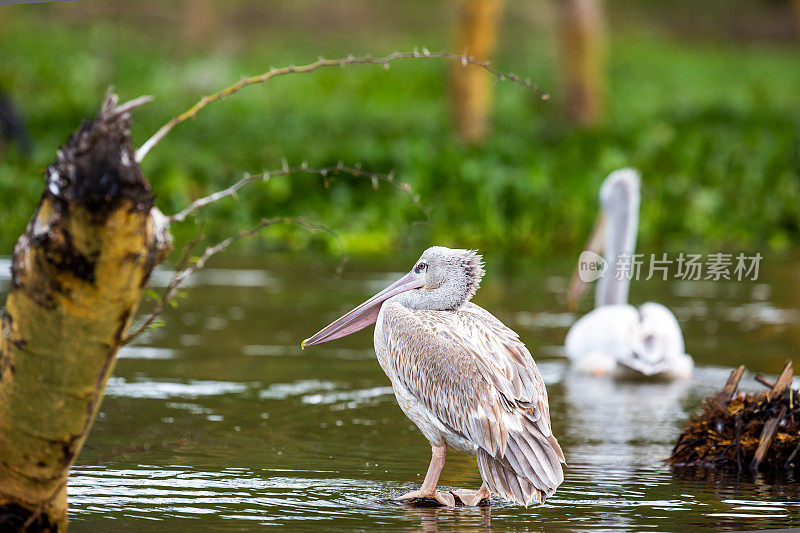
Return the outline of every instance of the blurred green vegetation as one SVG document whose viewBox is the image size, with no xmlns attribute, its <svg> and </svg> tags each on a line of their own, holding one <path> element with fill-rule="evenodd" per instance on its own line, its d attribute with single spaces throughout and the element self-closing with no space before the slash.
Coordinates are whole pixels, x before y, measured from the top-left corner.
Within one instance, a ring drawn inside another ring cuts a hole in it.
<svg viewBox="0 0 800 533">
<path fill-rule="evenodd" d="M 340 235 L 350 252 L 368 254 L 434 242 L 511 253 L 574 253 L 582 243 L 596 214 L 598 185 L 609 171 L 625 165 L 640 168 L 644 180 L 640 238 L 643 248 L 789 248 L 800 238 L 800 55 L 795 43 L 711 40 L 672 35 L 629 23 L 611 33 L 608 125 L 589 131 L 574 130 L 562 121 L 553 31 L 547 14 L 533 13 L 527 2 L 509 2 L 496 67 L 533 78 L 552 98 L 548 101 L 514 83 L 496 83 L 492 134 L 483 148 L 462 147 L 450 130 L 446 62 L 421 60 L 397 62 L 387 71 L 375 66 L 355 66 L 275 79 L 211 106 L 193 120 L 176 128 L 145 160 L 143 167 L 164 213 L 176 212 L 194 198 L 234 183 L 243 173 L 281 167 L 281 159 L 318 165 L 361 163 L 366 170 L 394 173 L 413 187 L 430 214 L 430 221 L 397 190 L 384 184 L 375 192 L 368 180 L 340 176 L 327 185 L 319 176 L 295 176 L 249 185 L 236 200 L 224 200 L 207 209 L 202 218 L 203 231 L 210 238 L 225 236 L 266 216 L 298 215 L 327 225 Z M 377 55 L 420 47 L 448 49 L 451 34 L 441 28 L 453 21 L 452 6 L 395 8 L 381 1 L 360 18 L 318 19 L 321 2 L 300 1 L 280 17 L 269 18 L 269 9 L 232 1 L 203 37 L 190 44 L 182 13 L 151 1 L 123 8 L 87 0 L 63 5 L 4 7 L 0 35 L 0 84 L 24 111 L 36 148 L 31 160 L 25 160 L 12 148 L 5 150 L 0 168 L 0 254 L 7 254 L 33 212 L 43 186 L 42 173 L 60 145 L 84 118 L 94 114 L 108 86 L 113 85 L 124 100 L 149 93 L 157 99 L 135 113 L 134 137 L 137 146 L 168 119 L 212 91 L 273 66 L 310 63 L 317 58 L 370 53 Z M 285 227 L 267 230 L 259 246 L 339 248 L 328 236 Z M 187 222 L 175 231 L 184 240 L 197 229 Z"/>
</svg>

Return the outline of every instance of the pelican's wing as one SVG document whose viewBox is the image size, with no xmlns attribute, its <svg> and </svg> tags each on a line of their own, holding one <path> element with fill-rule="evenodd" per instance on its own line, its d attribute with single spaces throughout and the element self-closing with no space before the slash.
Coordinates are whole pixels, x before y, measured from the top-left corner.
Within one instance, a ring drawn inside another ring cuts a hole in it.
<svg viewBox="0 0 800 533">
<path fill-rule="evenodd" d="M 574 361 L 594 352 L 600 352 L 605 353 L 614 358 L 626 357 L 632 349 L 632 340 L 635 336 L 638 329 L 639 316 L 636 308 L 627 304 L 601 306 L 591 311 L 576 321 L 568 332 L 565 341 L 565 351 L 568 358 Z"/>
<path fill-rule="evenodd" d="M 407 309 L 399 304 L 389 303 L 383 313 L 382 328 L 391 365 L 397 380 L 447 428 L 474 444 L 482 476 L 494 492 L 527 505 L 533 500 L 544 501 L 564 479 L 561 464 L 565 458 L 551 430 L 548 400 L 544 384 L 532 357 L 517 335 L 489 313 L 471 302 L 454 312 Z"/>
</svg>

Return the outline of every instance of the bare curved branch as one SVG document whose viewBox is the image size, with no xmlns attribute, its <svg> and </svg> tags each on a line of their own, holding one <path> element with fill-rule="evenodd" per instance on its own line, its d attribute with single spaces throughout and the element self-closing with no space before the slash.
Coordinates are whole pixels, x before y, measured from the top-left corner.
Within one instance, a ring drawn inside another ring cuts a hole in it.
<svg viewBox="0 0 800 533">
<path fill-rule="evenodd" d="M 422 51 L 415 50 L 411 52 L 396 52 L 381 58 L 377 58 L 370 56 L 356 57 L 351 55 L 346 58 L 334 59 L 327 59 L 320 57 L 316 62 L 301 66 L 292 65 L 278 69 L 272 68 L 267 72 L 257 75 L 243 78 L 239 81 L 213 94 L 204 96 L 189 109 L 171 119 L 146 141 L 136 152 L 136 161 L 140 163 L 153 147 L 157 144 L 177 125 L 196 116 L 198 112 L 211 103 L 232 95 L 247 86 L 260 83 L 264 83 L 275 77 L 298 73 L 309 73 L 320 68 L 337 66 L 342 67 L 354 64 L 376 64 L 388 69 L 391 62 L 399 59 L 422 58 L 439 58 L 458 61 L 464 66 L 471 64 L 482 68 L 494 76 L 500 81 L 508 80 L 538 92 L 539 88 L 528 79 L 524 79 L 512 73 L 504 73 L 494 69 L 488 61 L 480 61 L 470 56 L 446 52 L 431 52 L 423 47 Z M 549 99 L 549 94 L 541 94 L 543 100 Z"/>
<path fill-rule="evenodd" d="M 309 167 L 306 162 L 297 167 L 290 167 L 285 162 L 283 168 L 252 175 L 247 174 L 240 180 L 227 188 L 198 199 L 179 212 L 168 217 L 168 223 L 181 222 L 198 209 L 224 198 L 234 196 L 238 190 L 247 184 L 256 181 L 267 181 L 273 177 L 284 176 L 297 173 L 318 174 L 324 178 L 334 173 L 345 173 L 358 177 L 369 178 L 376 188 L 379 181 L 388 183 L 404 192 L 415 207 L 419 208 L 429 219 L 429 214 L 419 201 L 408 184 L 397 181 L 393 173 L 385 174 L 376 173 L 364 170 L 358 164 L 354 166 L 344 166 L 341 162 L 335 166 L 317 167 Z"/>
</svg>

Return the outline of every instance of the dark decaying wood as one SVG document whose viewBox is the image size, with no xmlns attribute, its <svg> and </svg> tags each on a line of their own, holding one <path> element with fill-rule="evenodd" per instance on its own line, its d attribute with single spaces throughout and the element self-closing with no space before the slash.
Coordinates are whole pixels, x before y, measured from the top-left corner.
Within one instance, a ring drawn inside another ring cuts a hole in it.
<svg viewBox="0 0 800 533">
<path fill-rule="evenodd" d="M 722 405 L 727 406 L 735 394 L 745 369 L 745 365 L 740 365 L 737 369 L 732 372 L 722 390 L 717 394 L 717 401 Z"/>
<path fill-rule="evenodd" d="M 771 389 L 760 394 L 747 394 L 737 393 L 737 389 L 744 372 L 744 365 L 733 371 L 723 389 L 706 400 L 701 411 L 690 419 L 682 431 L 671 455 L 665 460 L 674 466 L 684 466 L 729 469 L 741 474 L 746 464 L 753 473 L 760 471 L 800 471 L 800 394 L 791 387 L 793 372 L 792 361 L 788 361 L 774 384 L 762 378 L 757 380 Z"/>
</svg>

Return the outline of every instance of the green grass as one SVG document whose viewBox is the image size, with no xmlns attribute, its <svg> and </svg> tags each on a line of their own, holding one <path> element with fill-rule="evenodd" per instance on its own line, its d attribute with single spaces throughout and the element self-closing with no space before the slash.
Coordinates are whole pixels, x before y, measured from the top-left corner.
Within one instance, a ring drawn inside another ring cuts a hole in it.
<svg viewBox="0 0 800 533">
<path fill-rule="evenodd" d="M 412 61 L 395 64 L 389 71 L 365 65 L 278 79 L 266 86 L 255 86 L 210 107 L 191 122 L 179 126 L 146 159 L 143 167 L 163 212 L 176 212 L 193 198 L 231 184 L 244 173 L 308 160 L 313 165 L 359 162 L 374 172 L 395 171 L 399 179 L 411 184 L 430 214 L 430 221 L 398 191 L 383 184 L 376 192 L 368 181 L 341 176 L 328 185 L 316 176 L 294 176 L 248 186 L 236 200 L 220 201 L 203 214 L 203 231 L 211 238 L 227 235 L 270 215 L 300 215 L 338 231 L 350 252 L 368 254 L 435 243 L 527 254 L 572 253 L 581 245 L 595 216 L 599 184 L 608 172 L 621 166 L 637 166 L 644 180 L 640 235 L 642 247 L 717 249 L 788 248 L 800 238 L 800 61 L 796 47 L 688 43 L 632 33 L 615 34 L 612 41 L 607 126 L 589 131 L 574 130 L 562 122 L 551 35 L 509 19 L 496 61 L 499 68 L 530 76 L 554 96 L 548 102 L 512 83 L 496 84 L 492 135 L 481 149 L 459 145 L 450 129 L 446 62 Z M 273 27 L 215 45 L 187 49 L 167 28 L 133 20 L 59 18 L 66 8 L 44 12 L 33 5 L 16 9 L 0 33 L 0 85 L 8 89 L 24 110 L 37 147 L 30 162 L 8 149 L 0 167 L 0 254 L 7 254 L 35 208 L 43 184 L 41 175 L 58 147 L 83 118 L 92 115 L 110 84 L 125 98 L 152 93 L 157 100 L 135 113 L 134 137 L 138 145 L 165 121 L 211 91 L 271 66 L 311 62 L 319 55 L 381 54 L 418 45 L 446 49 L 449 39 L 433 26 L 357 33 L 303 32 Z M 339 249 L 328 237 L 295 228 L 269 229 L 261 245 Z M 175 230 L 181 240 L 196 230 L 190 222 Z"/>
</svg>

